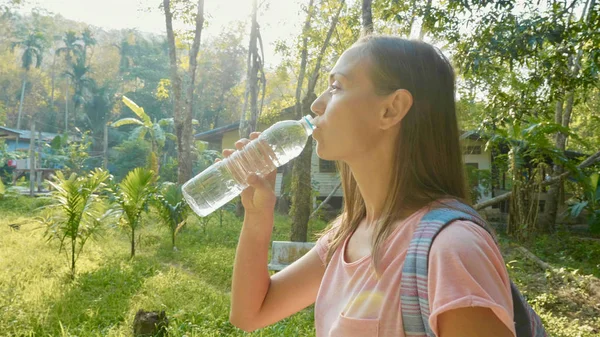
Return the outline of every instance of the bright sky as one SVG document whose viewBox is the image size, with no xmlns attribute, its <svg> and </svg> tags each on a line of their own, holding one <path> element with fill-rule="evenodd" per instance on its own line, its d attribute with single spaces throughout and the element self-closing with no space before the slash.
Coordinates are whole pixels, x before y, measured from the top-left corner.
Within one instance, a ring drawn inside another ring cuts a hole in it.
<svg viewBox="0 0 600 337">
<path fill-rule="evenodd" d="M 159 0 L 28 0 L 23 12 L 30 12 L 32 8 L 37 7 L 43 8 L 53 13 L 60 14 L 67 19 L 84 22 L 89 24 L 107 29 L 113 29 L 136 28 L 141 31 L 161 34 L 165 34 L 165 21 L 164 16 L 158 6 L 163 2 Z M 274 42 L 280 39 L 291 39 L 300 32 L 302 20 L 304 16 L 299 13 L 300 7 L 298 0 L 259 0 L 259 6 L 266 1 L 270 4 L 266 11 L 264 3 L 259 10 L 259 22 L 265 50 L 265 60 L 268 65 L 276 65 L 279 60 L 274 51 Z M 203 37 L 214 36 L 233 21 L 244 21 L 249 22 L 252 2 L 251 0 L 205 0 L 205 14 L 209 25 L 203 32 Z M 183 28 L 180 24 L 177 28 Z"/>
</svg>

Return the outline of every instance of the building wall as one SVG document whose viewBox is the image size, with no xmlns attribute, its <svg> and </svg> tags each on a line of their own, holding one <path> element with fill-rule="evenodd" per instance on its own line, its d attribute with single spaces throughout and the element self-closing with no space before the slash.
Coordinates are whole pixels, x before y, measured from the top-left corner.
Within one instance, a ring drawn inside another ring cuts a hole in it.
<svg viewBox="0 0 600 337">
<path fill-rule="evenodd" d="M 25 140 L 21 139 L 19 140 L 18 147 L 16 140 L 8 139 L 10 140 L 4 140 L 7 145 L 9 151 L 16 151 L 17 149 L 22 150 L 28 150 L 29 148 L 29 140 Z"/>
<path fill-rule="evenodd" d="M 463 160 L 466 165 L 476 165 L 479 170 L 491 170 L 492 168 L 491 151 L 485 149 L 485 141 L 466 139 L 462 141 L 462 143 L 464 152 L 463 156 Z M 487 192 L 482 195 L 477 202 L 481 202 L 489 199 L 492 197 L 491 192 L 491 186 L 487 186 Z M 480 153 L 471 153 L 475 148 L 479 149 Z M 480 186 L 480 189 L 483 193 L 486 189 L 482 186 Z"/>
</svg>

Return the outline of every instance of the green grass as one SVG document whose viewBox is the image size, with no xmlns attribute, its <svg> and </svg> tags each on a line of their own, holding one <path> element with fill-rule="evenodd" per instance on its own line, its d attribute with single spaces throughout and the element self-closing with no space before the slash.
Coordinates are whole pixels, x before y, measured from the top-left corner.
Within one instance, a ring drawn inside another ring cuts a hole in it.
<svg viewBox="0 0 600 337">
<path fill-rule="evenodd" d="M 582 240 L 575 236 L 563 231 L 550 235 L 544 235 L 539 237 L 532 243 L 527 246 L 532 252 L 545 261 L 572 270 L 577 270 L 586 275 L 591 274 L 600 279 L 600 241 L 586 240 Z"/>
<path fill-rule="evenodd" d="M 33 220 L 47 200 L 13 196 L 0 201 L 0 336 L 131 336 L 132 321 L 138 309 L 150 311 L 165 310 L 169 319 L 169 336 L 314 336 L 314 312 L 312 307 L 262 330 L 249 334 L 235 328 L 228 321 L 230 284 L 234 255 L 241 224 L 240 220 L 230 213 L 224 211 L 222 225 L 217 214 L 205 225 L 195 216 L 177 238 L 178 250 L 172 250 L 168 230 L 160 225 L 152 215 L 146 217 L 135 259 L 129 259 L 130 250 L 127 232 L 107 224 L 103 237 L 87 245 L 77 264 L 77 275 L 74 281 L 69 280 L 69 269 L 65 256 L 58 254 L 57 243 L 46 243 L 42 236 L 43 231 Z M 596 242 L 583 242 L 559 234 L 555 236 L 541 237 L 528 247 L 560 271 L 556 273 L 543 271 L 519 254 L 505 238 L 500 241 L 512 277 L 540 314 L 551 335 L 558 337 L 591 337 L 600 334 L 599 293 L 594 294 L 593 287 L 599 280 L 583 274 L 597 274 Z M 277 215 L 272 240 L 287 240 L 290 230 L 289 218 Z M 311 224 L 309 235 L 314 241 L 314 234 L 326 225 L 321 221 Z M 582 281 L 568 281 L 565 275 L 575 273 Z M 23 224 L 19 231 L 11 230 L 7 224 Z"/>
<path fill-rule="evenodd" d="M 3 217 L 0 221 L 0 315 L 0 336 L 130 336 L 133 318 L 138 309 L 153 310 L 165 310 L 169 319 L 169 336 L 314 336 L 314 313 L 312 307 L 269 327 L 248 335 L 228 323 L 230 285 L 234 255 L 241 223 L 234 215 L 224 212 L 223 225 L 217 215 L 205 226 L 201 226 L 198 219 L 190 217 L 190 223 L 180 234 L 177 242 L 178 250 L 172 250 L 167 229 L 159 225 L 151 216 L 147 217 L 135 259 L 129 260 L 129 240 L 125 231 L 108 226 L 102 237 L 86 246 L 77 264 L 77 277 L 70 282 L 67 261 L 64 255 L 59 255 L 57 243 L 46 243 L 42 236 L 43 231 L 32 217 L 43 202 L 18 196 L 18 200 L 0 200 Z M 273 240 L 287 240 L 290 224 L 286 217 L 277 216 Z M 320 221 L 310 226 L 309 234 L 321 230 L 326 224 Z M 12 222 L 21 224 L 21 230 L 15 231 L 8 227 Z"/>
<path fill-rule="evenodd" d="M 600 281 L 591 274 L 598 271 L 592 269 L 590 275 L 581 273 L 578 269 L 569 268 L 554 261 L 564 261 L 555 256 L 565 256 L 572 266 L 577 265 L 574 258 L 569 255 L 569 251 L 577 249 L 568 245 L 559 245 L 557 241 L 571 242 L 577 248 L 574 238 L 561 234 L 557 236 L 543 236 L 530 243 L 530 247 L 539 247 L 530 250 L 549 264 L 556 270 L 552 271 L 544 270 L 514 249 L 515 245 L 505 238 L 501 238 L 501 245 L 510 276 L 535 310 L 540 315 L 549 335 L 556 337 L 596 337 L 600 335 Z M 545 257 L 554 257 L 550 260 L 541 256 L 542 251 Z M 555 250 L 555 255 L 551 254 L 551 250 Z M 571 280 L 570 276 L 574 276 Z"/>
</svg>

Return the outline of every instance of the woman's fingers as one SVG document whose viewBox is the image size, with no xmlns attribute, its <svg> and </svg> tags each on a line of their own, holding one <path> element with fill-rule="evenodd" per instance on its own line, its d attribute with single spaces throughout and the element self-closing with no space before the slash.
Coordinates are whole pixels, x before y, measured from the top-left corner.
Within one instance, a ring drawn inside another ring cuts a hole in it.
<svg viewBox="0 0 600 337">
<path fill-rule="evenodd" d="M 224 149 L 222 152 L 223 157 L 226 158 L 230 156 L 234 151 L 235 153 L 235 150 L 231 149 Z"/>
<path fill-rule="evenodd" d="M 241 138 L 243 139 L 238 140 L 235 144 L 236 149 L 238 150 L 242 150 L 244 146 L 248 144 L 250 141 L 250 140 L 246 138 Z"/>
</svg>

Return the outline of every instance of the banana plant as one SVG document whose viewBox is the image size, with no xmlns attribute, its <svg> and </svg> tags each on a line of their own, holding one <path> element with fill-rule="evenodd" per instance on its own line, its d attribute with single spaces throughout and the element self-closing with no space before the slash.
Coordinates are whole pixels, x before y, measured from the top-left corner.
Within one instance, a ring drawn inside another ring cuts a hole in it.
<svg viewBox="0 0 600 337">
<path fill-rule="evenodd" d="M 180 186 L 174 183 L 168 182 L 162 183 L 161 193 L 155 195 L 154 203 L 162 223 L 170 229 L 172 245 L 173 249 L 176 249 L 175 240 L 178 233 L 186 223 L 187 216 L 189 215 L 190 209 L 182 193 Z"/>
<path fill-rule="evenodd" d="M 51 212 L 47 216 L 38 220 L 46 227 L 45 236 L 48 241 L 56 240 L 60 241 L 59 254 L 64 250 L 67 257 L 70 261 L 71 277 L 74 278 L 75 274 L 76 263 L 87 241 L 96 235 L 104 222 L 108 221 L 112 214 L 111 209 L 107 210 L 102 201 L 101 194 L 107 190 L 106 182 L 111 178 L 108 172 L 101 169 L 97 169 L 84 176 L 79 176 L 74 172 L 67 178 L 59 170 L 50 185 L 54 188 L 52 196 L 55 202 L 49 206 Z"/>
<path fill-rule="evenodd" d="M 149 203 L 155 191 L 154 183 L 156 182 L 157 178 L 154 172 L 145 168 L 138 167 L 128 173 L 126 177 L 118 184 L 114 190 L 115 210 L 120 216 L 120 223 L 130 230 L 131 238 L 131 257 L 135 257 L 135 231 L 141 227 L 142 221 L 142 213 L 147 211 Z"/>
</svg>

